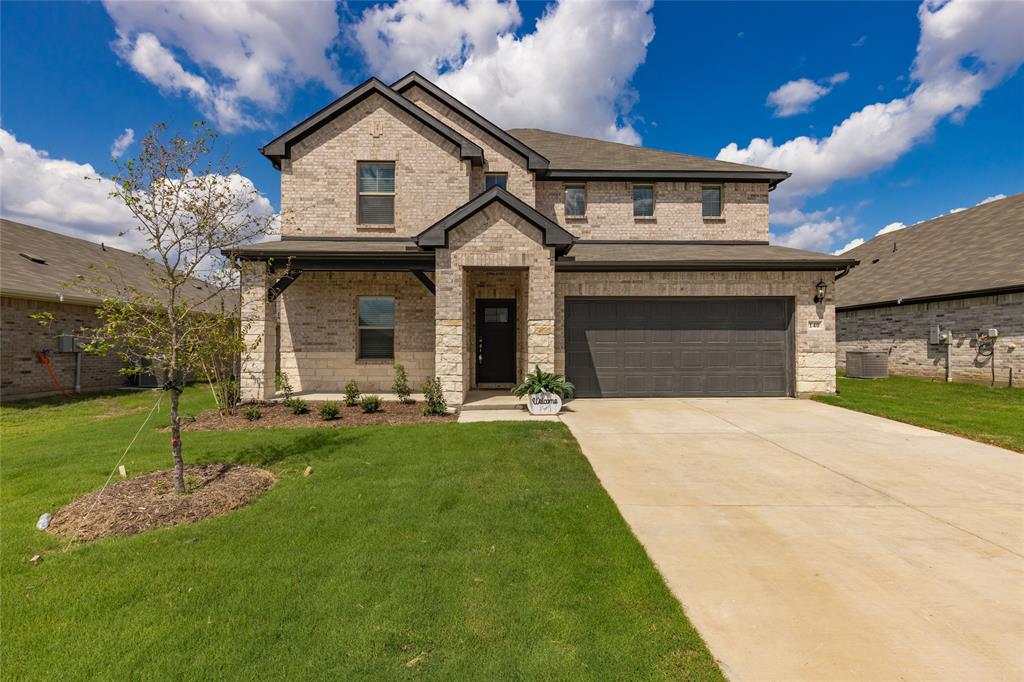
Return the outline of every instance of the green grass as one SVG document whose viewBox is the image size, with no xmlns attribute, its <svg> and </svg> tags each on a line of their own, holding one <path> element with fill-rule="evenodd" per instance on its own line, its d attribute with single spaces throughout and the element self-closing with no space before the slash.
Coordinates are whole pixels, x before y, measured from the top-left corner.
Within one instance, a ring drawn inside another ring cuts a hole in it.
<svg viewBox="0 0 1024 682">
<path fill-rule="evenodd" d="M 907 377 L 866 380 L 838 376 L 838 395 L 816 397 L 822 402 L 921 426 L 1024 452 L 1024 391 L 1016 388 L 993 388 L 976 385 L 939 382 Z"/>
<path fill-rule="evenodd" d="M 447 424 L 184 434 L 185 455 L 190 462 L 236 461 L 268 467 L 280 478 L 276 487 L 242 510 L 200 523 L 73 546 L 34 529 L 36 518 L 101 485 L 155 400 L 149 392 L 0 409 L 2 448 L 0 581 L 2 626 L 0 673 L 4 679 L 722 679 L 716 665 L 562 424 L 546 423 Z M 166 402 L 124 462 L 131 474 L 167 467 L 169 463 Z M 182 401 L 188 411 L 206 408 L 210 395 L 192 387 Z M 37 566 L 28 561 L 35 553 L 45 557 Z"/>
</svg>

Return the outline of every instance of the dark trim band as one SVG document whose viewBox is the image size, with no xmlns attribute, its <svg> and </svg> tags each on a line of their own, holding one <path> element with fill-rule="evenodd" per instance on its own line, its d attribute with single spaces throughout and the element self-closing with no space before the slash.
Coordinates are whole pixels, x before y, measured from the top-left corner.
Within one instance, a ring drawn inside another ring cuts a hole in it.
<svg viewBox="0 0 1024 682">
<path fill-rule="evenodd" d="M 847 306 L 836 306 L 836 311 L 840 312 L 889 307 L 896 307 L 924 303 L 956 300 L 970 298 L 1008 294 L 1024 292 L 1024 285 L 1014 285 L 1016 286 L 994 288 L 920 297 L 900 299 Z"/>
</svg>

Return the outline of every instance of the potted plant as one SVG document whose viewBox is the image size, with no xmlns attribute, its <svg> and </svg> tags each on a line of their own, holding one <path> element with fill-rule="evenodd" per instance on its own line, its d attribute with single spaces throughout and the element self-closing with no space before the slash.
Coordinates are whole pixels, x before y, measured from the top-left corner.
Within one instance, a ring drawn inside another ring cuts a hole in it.
<svg viewBox="0 0 1024 682">
<path fill-rule="evenodd" d="M 562 406 L 562 400 L 572 398 L 576 387 L 570 382 L 566 381 L 562 375 L 545 372 L 536 365 L 534 371 L 526 375 L 523 382 L 512 389 L 512 393 L 518 397 L 526 397 L 528 410 L 533 414 L 558 414 Z"/>
</svg>

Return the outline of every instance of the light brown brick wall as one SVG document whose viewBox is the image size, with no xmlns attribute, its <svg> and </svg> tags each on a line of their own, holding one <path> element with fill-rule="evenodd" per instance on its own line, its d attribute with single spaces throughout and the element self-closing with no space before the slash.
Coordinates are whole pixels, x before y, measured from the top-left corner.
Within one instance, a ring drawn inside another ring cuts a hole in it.
<svg viewBox="0 0 1024 682">
<path fill-rule="evenodd" d="M 37 362 L 33 351 L 48 350 L 51 364 L 58 379 L 68 392 L 72 392 L 75 384 L 75 353 L 57 353 L 57 335 L 63 333 L 76 333 L 84 327 L 89 328 L 97 326 L 99 322 L 93 307 L 81 305 L 4 297 L 0 301 L 0 399 L 6 402 L 35 396 L 52 394 L 57 392 L 45 367 Z M 118 373 L 123 364 L 113 353 L 103 356 L 83 352 L 81 360 L 81 388 L 86 391 L 124 386 L 127 379 Z M 29 316 L 47 311 L 54 315 L 56 321 L 47 329 Z"/>
<path fill-rule="evenodd" d="M 484 150 L 485 162 L 484 167 L 473 167 L 471 173 L 470 196 L 475 196 L 484 190 L 484 174 L 488 172 L 500 172 L 508 174 L 508 190 L 530 205 L 535 205 L 535 182 L 533 173 L 526 169 L 526 159 L 496 138 L 448 107 L 418 86 L 414 86 L 404 93 L 407 98 L 477 144 Z"/>
<path fill-rule="evenodd" d="M 424 379 L 432 376 L 434 364 L 434 296 L 410 272 L 307 272 L 292 284 L 279 298 L 280 342 L 280 365 L 296 391 L 341 391 L 349 380 L 356 380 L 363 392 L 390 392 L 394 378 L 393 363 L 405 365 L 412 389 L 418 390 Z M 395 319 L 395 360 L 358 360 L 357 299 L 361 296 L 394 296 L 396 300 Z"/>
<path fill-rule="evenodd" d="M 655 219 L 633 218 L 632 183 L 621 181 L 587 182 L 587 216 L 581 219 L 566 219 L 564 215 L 564 183 L 559 181 L 542 181 L 537 183 L 537 209 L 582 239 L 716 240 L 768 240 L 768 192 L 766 183 L 723 183 L 723 214 L 721 218 L 703 218 L 701 214 L 701 184 L 693 182 L 655 182 Z"/>
<path fill-rule="evenodd" d="M 979 329 L 998 328 L 999 335 L 995 348 L 996 385 L 1007 385 L 1012 367 L 1015 384 L 1024 384 L 1024 292 L 1003 295 L 915 304 L 841 312 L 837 313 L 838 365 L 845 369 L 846 351 L 865 350 L 888 353 L 889 374 L 944 379 L 946 371 L 946 347 L 928 344 L 929 329 L 937 325 L 952 331 L 952 364 L 954 381 L 987 384 L 992 382 L 992 357 L 980 356 L 977 351 L 976 335 Z"/>
<path fill-rule="evenodd" d="M 556 372 L 564 372 L 565 363 L 564 340 L 564 303 L 566 297 L 590 296 L 757 297 L 789 297 L 795 300 L 794 325 L 795 351 L 795 389 L 798 396 L 835 393 L 835 314 L 831 294 L 822 305 L 813 301 L 818 280 L 824 280 L 832 290 L 833 272 L 643 272 L 621 273 L 575 273 L 559 272 L 556 276 L 555 301 L 556 321 L 555 328 Z"/>
<path fill-rule="evenodd" d="M 470 199 L 470 163 L 459 159 L 457 147 L 380 96 L 372 95 L 294 146 L 291 161 L 284 161 L 281 173 L 282 234 L 314 236 L 363 236 L 382 235 L 414 236 Z M 393 161 L 396 165 L 395 225 L 391 226 L 358 226 L 357 221 L 356 163 L 360 161 Z"/>
</svg>

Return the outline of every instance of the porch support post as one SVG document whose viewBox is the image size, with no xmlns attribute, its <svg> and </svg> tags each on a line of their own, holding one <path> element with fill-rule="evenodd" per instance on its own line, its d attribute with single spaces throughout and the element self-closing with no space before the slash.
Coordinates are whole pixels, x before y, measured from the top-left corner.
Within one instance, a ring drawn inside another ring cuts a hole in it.
<svg viewBox="0 0 1024 682">
<path fill-rule="evenodd" d="M 529 266 L 528 283 L 527 349 L 528 363 L 527 371 L 532 371 L 535 366 L 546 372 L 555 372 L 555 286 L 554 249 L 547 248 L 548 258 L 533 263 Z"/>
<path fill-rule="evenodd" d="M 465 278 L 462 265 L 452 263 L 450 249 L 436 249 L 435 284 L 436 288 L 435 301 L 435 372 L 441 383 L 445 399 L 450 407 L 458 407 L 464 402 L 467 376 L 465 330 L 465 302 L 464 298 Z"/>
<path fill-rule="evenodd" d="M 268 299 L 268 290 L 270 279 L 267 263 L 260 261 L 242 261 L 240 282 L 241 294 L 240 319 L 245 347 L 241 361 L 240 392 L 242 400 L 247 401 L 272 399 L 275 393 L 275 376 L 277 369 L 276 342 L 276 304 Z"/>
</svg>

